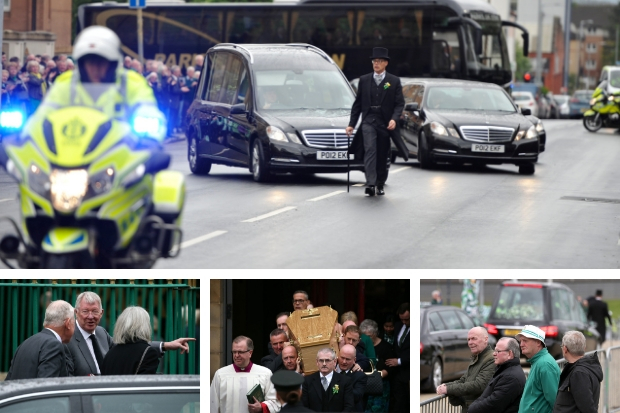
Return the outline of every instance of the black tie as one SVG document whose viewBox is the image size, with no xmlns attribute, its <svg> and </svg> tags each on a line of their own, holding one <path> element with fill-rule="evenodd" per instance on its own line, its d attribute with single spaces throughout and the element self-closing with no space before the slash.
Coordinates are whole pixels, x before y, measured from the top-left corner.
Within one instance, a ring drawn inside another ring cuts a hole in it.
<svg viewBox="0 0 620 413">
<path fill-rule="evenodd" d="M 98 341 L 95 335 L 96 334 L 92 334 L 91 333 L 90 338 L 92 342 L 93 348 L 95 355 L 96 360 L 100 370 L 102 369 L 103 357 L 101 350 L 99 346 Z"/>
<path fill-rule="evenodd" d="M 400 340 L 399 341 L 399 347 L 402 347 L 404 341 L 407 333 L 408 331 L 408 327 L 406 327 L 405 330 L 401 336 Z"/>
</svg>

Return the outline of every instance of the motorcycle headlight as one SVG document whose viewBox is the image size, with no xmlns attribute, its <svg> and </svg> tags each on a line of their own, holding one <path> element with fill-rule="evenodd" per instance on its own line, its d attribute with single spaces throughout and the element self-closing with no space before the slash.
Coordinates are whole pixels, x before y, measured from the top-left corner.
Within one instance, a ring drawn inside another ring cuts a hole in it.
<svg viewBox="0 0 620 413">
<path fill-rule="evenodd" d="M 24 114 L 19 111 L 4 111 L 0 113 L 0 127 L 4 129 L 18 129 L 22 127 L 24 123 Z"/>
<path fill-rule="evenodd" d="M 286 135 L 283 131 L 276 127 L 272 126 L 268 126 L 266 129 L 267 136 L 272 140 L 284 142 L 287 142 L 288 140 Z"/>
<path fill-rule="evenodd" d="M 591 106 L 595 104 L 597 100 L 596 98 L 592 98 L 589 103 L 590 105 Z"/>
<path fill-rule="evenodd" d="M 109 167 L 102 171 L 92 175 L 89 180 L 90 187 L 94 194 L 99 195 L 108 191 L 112 188 L 115 172 L 113 168 Z"/>
<path fill-rule="evenodd" d="M 538 121 L 535 128 L 538 133 L 540 133 L 544 132 L 544 129 L 542 121 Z"/>
<path fill-rule="evenodd" d="M 28 170 L 28 184 L 30 188 L 38 194 L 47 197 L 51 187 L 50 177 L 44 172 L 35 164 L 31 164 Z"/>
<path fill-rule="evenodd" d="M 614 96 L 612 95 L 608 97 L 608 101 L 613 102 L 614 100 Z"/>
<path fill-rule="evenodd" d="M 52 204 L 55 209 L 61 212 L 72 212 L 79 206 L 87 191 L 88 185 L 88 174 L 85 169 L 65 170 L 54 169 L 50 175 L 51 188 L 50 188 Z"/>
</svg>

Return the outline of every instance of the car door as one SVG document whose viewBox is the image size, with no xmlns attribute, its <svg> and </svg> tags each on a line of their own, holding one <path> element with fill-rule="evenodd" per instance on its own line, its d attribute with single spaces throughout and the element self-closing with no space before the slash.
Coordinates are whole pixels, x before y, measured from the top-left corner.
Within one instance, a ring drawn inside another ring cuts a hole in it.
<svg viewBox="0 0 620 413">
<path fill-rule="evenodd" d="M 410 152 L 417 152 L 415 148 L 414 140 L 413 123 L 411 118 L 413 115 L 412 111 L 404 110 L 402 115 L 401 124 L 401 136 L 407 148 Z M 417 93 L 420 86 L 419 84 L 407 84 L 403 86 L 403 95 L 405 100 L 405 104 L 412 103 Z"/>
<path fill-rule="evenodd" d="M 447 329 L 445 333 L 451 335 L 451 344 L 446 355 L 446 364 L 451 363 L 451 368 L 458 377 L 464 374 L 469 363 L 470 354 L 467 342 L 467 336 L 468 332 L 463 325 L 456 310 L 447 310 L 440 313 L 441 317 L 445 324 Z"/>
<path fill-rule="evenodd" d="M 445 361 L 447 356 L 452 353 L 451 348 L 454 344 L 455 337 L 453 332 L 449 331 L 440 315 L 440 311 L 429 311 L 428 318 L 428 329 L 433 341 L 441 348 L 441 352 L 443 359 L 443 374 L 444 378 L 451 378 L 455 375 L 454 363 Z"/>
<path fill-rule="evenodd" d="M 212 69 L 212 79 L 209 86 L 207 98 L 208 104 L 205 108 L 208 126 L 206 128 L 207 132 L 206 136 L 210 151 L 210 157 L 217 161 L 218 160 L 227 161 L 227 134 L 228 124 L 227 119 L 229 115 L 230 106 L 227 102 L 229 95 L 227 88 L 229 81 L 230 74 L 228 70 L 230 62 L 234 57 L 229 51 L 217 51 L 214 56 Z"/>
<path fill-rule="evenodd" d="M 422 116 L 423 106 L 425 90 L 427 89 L 424 85 L 420 85 L 416 95 L 414 98 L 414 102 L 418 103 L 419 110 L 412 113 L 410 120 L 411 121 L 412 139 L 413 152 L 418 153 L 418 139 L 423 126 L 424 120 Z"/>
<path fill-rule="evenodd" d="M 227 119 L 228 123 L 227 128 L 227 132 L 228 156 L 232 161 L 248 165 L 250 161 L 250 147 L 249 149 L 250 137 L 254 128 L 254 119 L 252 115 L 252 100 L 250 72 L 244 59 L 240 58 L 240 56 L 234 55 L 230 62 L 230 70 L 227 88 L 227 101 L 230 105 Z M 242 108 L 243 112 L 239 112 Z"/>
</svg>

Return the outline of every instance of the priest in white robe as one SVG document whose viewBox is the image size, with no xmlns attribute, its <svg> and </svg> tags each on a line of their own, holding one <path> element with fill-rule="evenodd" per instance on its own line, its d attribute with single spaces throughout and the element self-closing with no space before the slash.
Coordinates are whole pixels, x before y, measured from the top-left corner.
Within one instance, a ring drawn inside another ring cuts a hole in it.
<svg viewBox="0 0 620 413">
<path fill-rule="evenodd" d="M 272 373 L 268 368 L 252 363 L 251 358 L 253 351 L 253 341 L 249 338 L 242 335 L 233 340 L 232 346 L 233 364 L 217 370 L 212 381 L 210 391 L 210 413 L 217 413 L 272 413 L 280 412 L 281 405 L 277 400 L 274 386 L 271 380 Z M 256 384 L 260 385 L 265 398 L 264 402 L 249 403 L 246 395 Z"/>
</svg>

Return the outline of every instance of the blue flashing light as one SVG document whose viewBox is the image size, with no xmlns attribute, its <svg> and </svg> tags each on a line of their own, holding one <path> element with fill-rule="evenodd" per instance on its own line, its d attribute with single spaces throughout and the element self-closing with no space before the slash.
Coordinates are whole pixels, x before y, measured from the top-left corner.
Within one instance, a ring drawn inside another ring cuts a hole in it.
<svg viewBox="0 0 620 413">
<path fill-rule="evenodd" d="M 0 127 L 4 129 L 18 129 L 22 127 L 24 123 L 24 114 L 19 111 L 4 111 L 0 113 Z"/>
<path fill-rule="evenodd" d="M 157 117 L 152 117 L 136 116 L 133 121 L 133 126 L 134 132 L 138 135 L 142 135 L 155 136 L 159 135 L 160 131 L 160 121 Z"/>
</svg>

